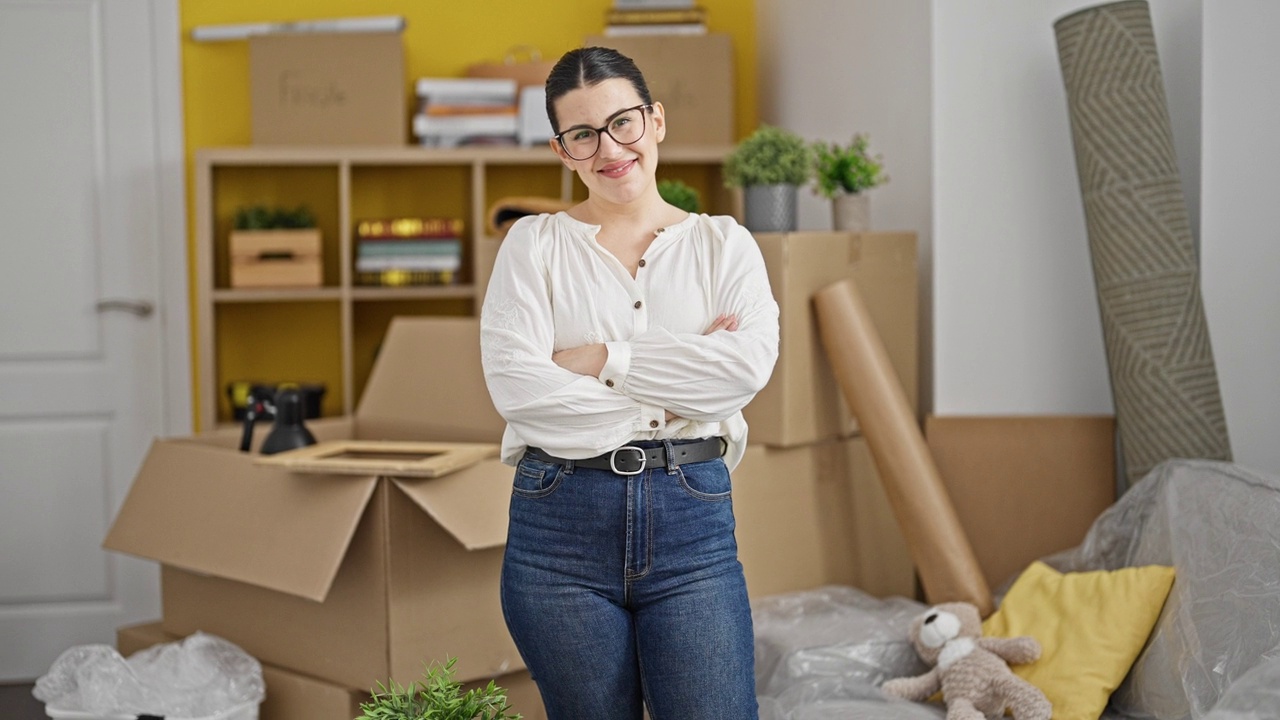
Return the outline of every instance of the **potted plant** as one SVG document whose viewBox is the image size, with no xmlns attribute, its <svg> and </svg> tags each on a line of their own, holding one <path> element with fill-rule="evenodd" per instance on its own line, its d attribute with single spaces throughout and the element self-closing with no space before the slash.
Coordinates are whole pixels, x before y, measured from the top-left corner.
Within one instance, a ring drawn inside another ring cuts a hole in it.
<svg viewBox="0 0 1280 720">
<path fill-rule="evenodd" d="M 869 199 L 865 191 L 888 182 L 881 156 L 871 156 L 867 134 L 855 134 L 849 144 L 843 145 L 818 141 L 812 145 L 814 164 L 814 192 L 832 200 L 833 216 L 834 229 L 860 232 L 868 230 L 870 225 Z"/>
<path fill-rule="evenodd" d="M 234 288 L 291 287 L 319 287 L 323 280 L 321 234 L 312 211 L 305 206 L 292 208 L 251 205 L 237 208 L 228 244 L 230 257 L 230 285 Z"/>
<path fill-rule="evenodd" d="M 681 180 L 666 179 L 658 181 L 657 186 L 658 191 L 663 200 L 685 211 L 696 214 L 700 212 L 700 199 L 696 190 Z"/>
<path fill-rule="evenodd" d="M 813 169 L 811 150 L 797 134 L 781 128 L 763 125 L 750 136 L 741 142 L 726 159 L 724 169 L 726 186 L 743 188 L 744 194 L 745 226 L 753 232 L 790 232 L 796 229 L 796 204 L 798 188 L 809 180 Z"/>
<path fill-rule="evenodd" d="M 433 663 L 426 666 L 422 679 L 404 688 L 391 679 L 388 686 L 379 682 L 373 691 L 369 702 L 361 703 L 362 714 L 355 720 L 520 720 L 522 715 L 511 712 L 506 699 L 506 691 L 491 680 L 486 687 L 462 692 L 462 683 L 454 680 L 456 658 L 449 658 L 446 664 Z"/>
</svg>

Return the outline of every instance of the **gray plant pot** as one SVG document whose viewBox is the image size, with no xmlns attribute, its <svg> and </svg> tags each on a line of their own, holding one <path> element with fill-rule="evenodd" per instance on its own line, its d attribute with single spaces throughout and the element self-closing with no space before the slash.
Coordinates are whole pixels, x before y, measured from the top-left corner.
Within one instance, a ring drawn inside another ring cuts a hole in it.
<svg viewBox="0 0 1280 720">
<path fill-rule="evenodd" d="M 794 232 L 797 228 L 797 201 L 798 187 L 790 184 L 748 186 L 744 188 L 745 227 L 752 232 Z"/>
</svg>

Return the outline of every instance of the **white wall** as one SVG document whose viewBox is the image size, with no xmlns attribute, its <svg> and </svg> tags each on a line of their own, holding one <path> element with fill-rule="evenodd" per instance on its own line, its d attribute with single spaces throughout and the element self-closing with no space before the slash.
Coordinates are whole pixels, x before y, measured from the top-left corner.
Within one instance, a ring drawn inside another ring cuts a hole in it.
<svg viewBox="0 0 1280 720">
<path fill-rule="evenodd" d="M 1280 443 L 1275 439 L 1280 426 L 1280 264 L 1280 152 L 1280 87 L 1274 75 L 1280 66 L 1280 46 L 1274 42 L 1280 31 L 1280 3 L 1268 2 L 1204 3 L 1204 72 L 1202 234 L 1203 292 L 1234 458 L 1239 464 L 1280 474 Z"/>
<path fill-rule="evenodd" d="M 757 0 L 757 28 L 759 44 L 760 121 L 788 128 L 808 139 L 848 142 L 855 132 L 867 132 L 873 152 L 883 156 L 891 182 L 870 192 L 873 230 L 916 230 L 919 240 L 921 295 L 921 405 L 927 409 L 931 377 L 931 240 L 930 59 L 929 0 L 807 0 L 803 2 Z M 800 191 L 799 220 L 802 229 L 831 230 L 830 202 L 808 190 Z"/>
<path fill-rule="evenodd" d="M 950 0 L 933 2 L 934 144 L 934 234 L 935 412 L 946 415 L 1110 413 L 1112 406 L 1104 348 L 1053 25 L 1054 20 L 1086 4 L 1075 0 Z M 1195 205 L 1199 180 L 1199 0 L 1153 0 L 1150 4 L 1173 121 L 1174 137 L 1189 203 Z"/>
</svg>

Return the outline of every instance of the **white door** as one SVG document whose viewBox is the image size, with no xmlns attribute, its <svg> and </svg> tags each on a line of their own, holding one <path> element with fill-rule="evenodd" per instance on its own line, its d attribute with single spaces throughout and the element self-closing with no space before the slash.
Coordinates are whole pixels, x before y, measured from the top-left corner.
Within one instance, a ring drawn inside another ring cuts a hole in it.
<svg viewBox="0 0 1280 720">
<path fill-rule="evenodd" d="M 103 551 L 99 546 L 153 437 L 190 424 L 187 368 L 178 366 L 186 356 L 185 236 L 183 230 L 176 0 L 0 0 L 0 680 L 30 680 L 42 674 L 63 650 L 78 644 L 113 643 L 117 625 L 160 617 L 156 566 Z"/>
</svg>

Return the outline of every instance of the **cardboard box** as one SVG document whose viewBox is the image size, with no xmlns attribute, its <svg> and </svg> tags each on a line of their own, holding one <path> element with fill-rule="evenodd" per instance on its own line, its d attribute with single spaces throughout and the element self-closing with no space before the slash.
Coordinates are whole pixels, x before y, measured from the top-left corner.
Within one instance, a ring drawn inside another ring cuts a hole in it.
<svg viewBox="0 0 1280 720">
<path fill-rule="evenodd" d="M 417 678 L 425 661 L 457 655 L 460 680 L 496 677 L 524 667 L 504 625 L 498 592 L 512 470 L 494 457 L 437 479 L 303 474 L 255 464 L 253 455 L 238 453 L 234 430 L 186 439 L 160 440 L 153 444 L 103 546 L 162 563 L 163 629 L 181 637 L 200 630 L 224 637 L 261 660 L 346 687 L 370 687 L 376 680 Z M 487 397 L 462 379 L 480 375 L 478 349 L 455 345 L 451 338 L 479 336 L 476 320 L 457 318 L 420 318 L 393 320 L 361 404 L 353 417 L 307 423 L 318 439 L 499 440 L 502 425 Z M 476 365 L 441 383 L 440 377 L 468 356 Z M 435 417 L 435 421 L 415 424 L 399 418 Z"/>
<path fill-rule="evenodd" d="M 913 408 L 918 398 L 917 241 L 914 233 L 898 232 L 843 233 L 839 232 L 757 233 L 772 288 L 780 307 L 780 354 L 770 381 L 744 410 L 751 442 L 787 447 L 852 435 L 858 430 L 822 347 L 811 300 L 813 293 L 829 284 L 848 278 L 855 280 Z"/>
<path fill-rule="evenodd" d="M 233 231 L 229 237 L 230 271 L 230 285 L 234 288 L 297 287 L 320 287 L 323 282 L 321 232 L 317 229 L 280 229 L 253 231 Z"/>
<path fill-rule="evenodd" d="M 733 471 L 733 496 L 738 546 L 750 597 L 757 598 L 834 584 L 854 586 L 875 596 L 915 596 L 915 573 L 905 541 L 894 519 L 864 438 L 858 437 L 789 448 L 749 445 L 740 465 Z"/>
<path fill-rule="evenodd" d="M 369 699 L 372 688 L 349 689 L 266 663 L 261 663 L 267 697 L 259 709 L 259 720 L 349 720 L 361 716 L 360 704 Z M 546 714 L 536 687 L 527 671 L 520 671 L 493 679 L 497 684 L 507 690 L 509 704 L 527 720 L 545 720 Z M 164 632 L 161 622 L 123 626 L 117 630 L 117 650 L 126 657 L 156 644 L 180 641 L 183 637 Z M 463 691 L 487 684 L 488 679 L 469 682 Z"/>
<path fill-rule="evenodd" d="M 710 33 L 699 36 L 661 35 L 616 37 L 594 35 L 586 38 L 584 46 L 611 47 L 631 58 L 644 75 L 653 101 L 662 103 L 668 123 L 664 145 L 698 145 L 733 144 L 735 140 L 735 71 L 731 36 L 723 33 Z"/>
<path fill-rule="evenodd" d="M 375 33 L 306 33 L 257 35 L 249 38 L 252 142 L 257 145 L 405 145 L 407 140 L 408 121 L 403 43 L 399 32 Z"/>
<path fill-rule="evenodd" d="M 988 585 L 995 589 L 1024 570 L 1035 559 L 1079 545 L 1095 519 L 1116 500 L 1114 420 L 1111 416 L 1004 417 L 927 417 L 926 439 L 962 526 L 972 546 Z"/>
</svg>

